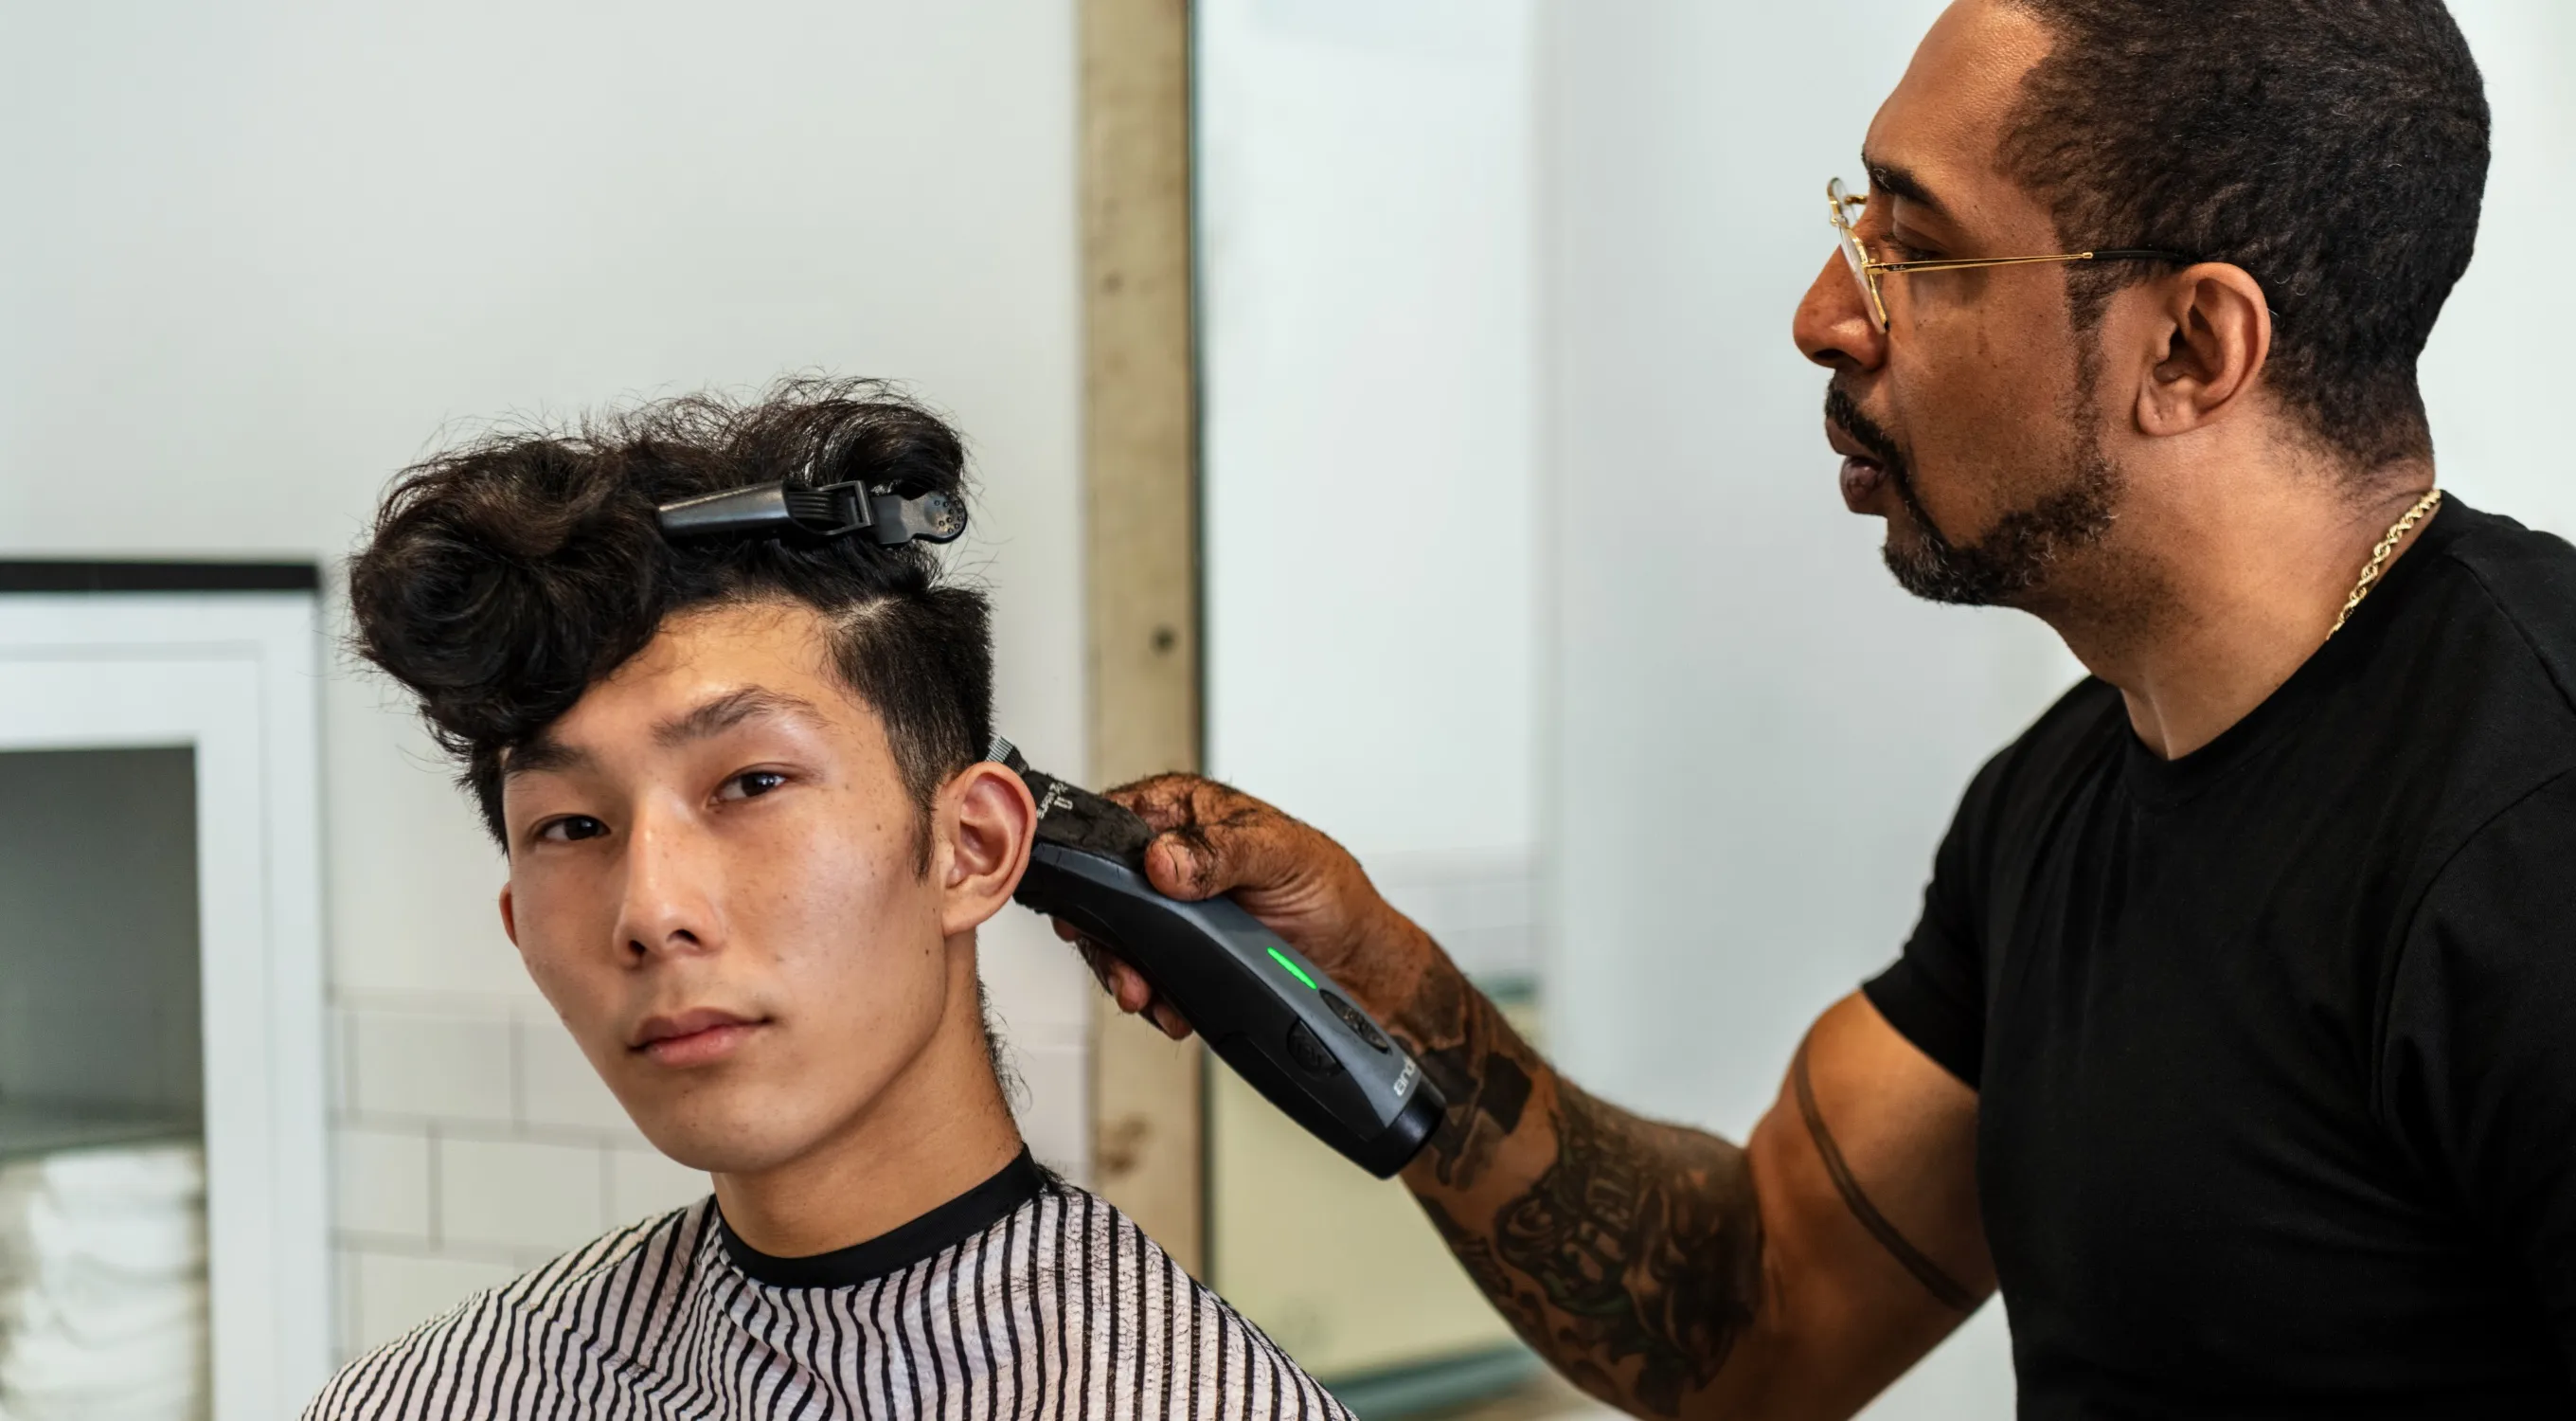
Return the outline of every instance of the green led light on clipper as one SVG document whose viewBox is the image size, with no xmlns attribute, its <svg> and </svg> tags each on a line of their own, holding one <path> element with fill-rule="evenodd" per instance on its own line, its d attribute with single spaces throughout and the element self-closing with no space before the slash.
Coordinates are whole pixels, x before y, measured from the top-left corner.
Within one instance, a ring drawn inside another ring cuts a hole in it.
<svg viewBox="0 0 2576 1421">
<path fill-rule="evenodd" d="M 1235 1072 L 1298 1124 L 1374 1175 L 1390 1178 L 1418 1153 L 1446 1110 L 1446 1101 L 1413 1060 L 1319 968 L 1228 898 L 1183 903 L 1154 891 L 1143 873 L 1143 852 L 1154 836 L 1143 820 L 1119 805 L 1030 768 L 1008 741 L 996 740 L 988 756 L 1023 776 L 1041 808 L 1032 862 L 1015 896 L 1023 905 L 1068 923 L 1133 966 Z"/>
</svg>

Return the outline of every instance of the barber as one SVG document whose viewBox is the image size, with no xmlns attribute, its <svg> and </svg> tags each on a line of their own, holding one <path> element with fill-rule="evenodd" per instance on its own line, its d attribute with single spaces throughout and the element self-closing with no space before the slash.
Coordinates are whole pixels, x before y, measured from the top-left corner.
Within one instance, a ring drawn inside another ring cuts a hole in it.
<svg viewBox="0 0 2576 1421">
<path fill-rule="evenodd" d="M 1327 836 L 1221 784 L 1169 775 L 1122 792 L 1160 830 L 1148 872 L 1175 897 L 1231 893 L 1400 1031 L 1453 1104 L 1405 1181 L 1473 1278 L 1536 1349 L 1592 1394 L 1643 1415 L 1850 1416 L 2001 1287 L 2025 1415 L 2576 1415 L 2576 548 L 2439 495 L 2415 360 L 2471 252 L 2487 166 L 2487 111 L 2473 59 L 2439 0 L 1961 0 L 1939 19 L 1867 132 L 1861 185 L 1834 203 L 1840 243 L 1795 313 L 1797 346 L 1830 374 L 1826 425 L 1850 508 L 1886 520 L 1885 561 L 1908 591 L 1937 601 L 2014 606 L 2046 620 L 2092 674 L 1976 775 L 1935 858 L 1920 920 L 1896 964 L 1818 1018 L 1747 1143 L 1643 1119 L 1588 1095 L 1551 1067 Z M 1130 969 L 1106 966 L 1119 1003 L 1185 1029 Z M 2557 352 L 2564 334 L 2535 327 L 2498 362 Z"/>
</svg>

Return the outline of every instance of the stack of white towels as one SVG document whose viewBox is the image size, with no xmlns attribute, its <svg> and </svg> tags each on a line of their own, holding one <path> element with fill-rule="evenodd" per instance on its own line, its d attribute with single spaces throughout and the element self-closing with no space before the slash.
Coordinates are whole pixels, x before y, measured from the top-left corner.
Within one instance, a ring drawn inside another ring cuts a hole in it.
<svg viewBox="0 0 2576 1421">
<path fill-rule="evenodd" d="M 202 1149 L 197 1145 L 172 1143 L 66 1152 L 0 1163 L 0 1421 L 199 1421 L 208 1414 L 205 1183 Z"/>
</svg>

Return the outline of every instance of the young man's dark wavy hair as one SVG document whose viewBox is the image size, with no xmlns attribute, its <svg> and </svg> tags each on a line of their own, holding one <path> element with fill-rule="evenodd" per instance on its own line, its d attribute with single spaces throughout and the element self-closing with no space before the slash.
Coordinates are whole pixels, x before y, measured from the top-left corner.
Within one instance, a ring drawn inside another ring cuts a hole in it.
<svg viewBox="0 0 2576 1421">
<path fill-rule="evenodd" d="M 2051 206 L 2061 239 L 2071 247 L 2155 247 L 2243 267 L 2261 283 L 2277 316 L 2267 379 L 2324 444 L 2360 472 L 2430 457 L 2431 440 L 2415 364 L 2474 247 L 2489 161 L 2489 113 L 2479 72 L 2458 26 L 2440 0 L 2011 0 L 2054 32 L 2051 53 L 2028 75 L 2003 153 L 2005 171 Z M 2114 289 L 2153 274 L 2154 267 L 2128 263 L 2070 272 L 2079 330 L 2095 328 Z"/>
<path fill-rule="evenodd" d="M 860 536 L 804 546 L 768 540 L 665 542 L 655 520 L 660 503 L 778 479 L 811 486 L 854 480 L 964 498 L 965 450 L 947 423 L 879 381 L 801 379 L 777 384 L 752 401 L 697 394 L 589 418 L 568 429 L 499 431 L 405 469 L 382 500 L 370 541 L 349 566 L 357 651 L 415 692 L 433 737 L 454 756 L 493 836 L 507 847 L 500 788 L 504 758 L 568 711 L 587 689 L 644 648 L 670 614 L 709 605 L 783 599 L 816 608 L 834 626 L 837 668 L 846 685 L 883 719 L 905 788 L 924 813 L 946 777 L 983 757 L 991 732 L 993 659 L 986 598 L 943 579 L 935 551 L 920 543 L 884 548 Z"/>
</svg>

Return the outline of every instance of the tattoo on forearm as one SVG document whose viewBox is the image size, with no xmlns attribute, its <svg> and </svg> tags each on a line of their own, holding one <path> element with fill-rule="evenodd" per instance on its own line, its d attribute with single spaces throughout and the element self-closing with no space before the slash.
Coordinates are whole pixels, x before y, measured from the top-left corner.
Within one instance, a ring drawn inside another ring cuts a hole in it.
<svg viewBox="0 0 2576 1421">
<path fill-rule="evenodd" d="M 1606 1372 L 1634 1356 L 1639 1368 L 1628 1390 L 1638 1404 L 1660 1414 L 1677 1415 L 1684 1392 L 1709 1386 L 1754 1315 L 1761 1289 L 1761 1231 L 1751 1177 L 1741 1150 L 1710 1135 L 1639 1120 L 1559 1082 L 1556 1159 L 1529 1191 L 1497 1214 L 1497 1257 L 1538 1284 L 1553 1313 L 1561 1347 L 1587 1355 Z"/>
<path fill-rule="evenodd" d="M 1595 1100 L 1559 1079 L 1545 1114 L 1556 1135 L 1553 1158 L 1526 1191 L 1502 1201 L 1489 1220 L 1458 1214 L 1462 1199 L 1421 1195 L 1420 1203 L 1471 1277 L 1522 1334 L 1586 1389 L 1657 1414 L 1676 1415 L 1686 1393 L 1711 1385 L 1758 1306 L 1762 1278 L 1760 1221 L 1743 1151 L 1710 1135 L 1638 1119 Z M 1487 1001 L 1450 968 L 1430 973 L 1391 1023 L 1412 1039 L 1427 1075 L 1451 1103 L 1425 1154 L 1438 1187 L 1465 1195 L 1486 1178 L 1505 1142 L 1521 1129 L 1546 1067 Z"/>
<path fill-rule="evenodd" d="M 1836 1188 L 1852 1214 L 1873 1237 L 1942 1304 L 1963 1313 L 1973 1312 L 1981 1300 L 1908 1240 L 1866 1197 L 1829 1131 L 1817 1103 L 1809 1073 L 1807 1046 L 1802 1043 L 1793 1059 L 1791 1074 L 1794 1094 L 1802 1119 Z"/>
<path fill-rule="evenodd" d="M 1473 1281 L 1523 1334 L 1539 1341 L 1547 1336 L 1547 1318 L 1543 1301 L 1535 1290 L 1520 1286 L 1497 1257 L 1491 1240 L 1461 1225 L 1438 1200 L 1417 1196 L 1418 1202 Z"/>
<path fill-rule="evenodd" d="M 1462 1191 L 1473 1188 L 1503 1141 L 1517 1131 L 1533 1088 L 1530 1068 L 1536 1064 L 1534 1055 L 1492 1006 L 1453 970 L 1439 973 L 1426 982 L 1398 1025 L 1424 1046 L 1418 1054 L 1425 1075 L 1449 1103 L 1445 1118 L 1426 1145 L 1440 1183 Z"/>
</svg>

